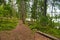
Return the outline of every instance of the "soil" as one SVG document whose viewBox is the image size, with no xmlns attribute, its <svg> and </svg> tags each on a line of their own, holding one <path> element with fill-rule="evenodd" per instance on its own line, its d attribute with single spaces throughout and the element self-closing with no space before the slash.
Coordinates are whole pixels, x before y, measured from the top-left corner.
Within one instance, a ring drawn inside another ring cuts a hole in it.
<svg viewBox="0 0 60 40">
<path fill-rule="evenodd" d="M 10 31 L 0 31 L 0 40 L 51 40 L 37 33 L 33 34 L 32 32 L 27 25 L 24 25 L 20 19 L 19 23 L 16 28 Z"/>
</svg>

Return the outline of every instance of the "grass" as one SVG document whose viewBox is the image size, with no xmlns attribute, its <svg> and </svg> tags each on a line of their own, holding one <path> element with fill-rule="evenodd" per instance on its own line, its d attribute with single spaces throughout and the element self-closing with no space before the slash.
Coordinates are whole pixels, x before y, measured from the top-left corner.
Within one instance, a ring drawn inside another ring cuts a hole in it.
<svg viewBox="0 0 60 40">
<path fill-rule="evenodd" d="M 15 17 L 11 18 L 2 17 L 1 19 L 0 17 L 0 31 L 9 30 L 11 30 L 15 28 L 18 22 L 18 19 L 14 18 Z"/>
<path fill-rule="evenodd" d="M 53 28 L 49 28 L 49 30 L 45 30 L 41 31 L 51 35 L 56 37 L 59 38 L 60 38 L 60 30 L 58 29 Z"/>
<path fill-rule="evenodd" d="M 39 25 L 35 24 L 33 25 L 28 26 L 32 29 L 36 29 L 45 33 L 55 37 L 60 38 L 60 29 L 57 29 L 53 27 L 53 28 L 49 26 L 50 27 L 44 26 L 42 26 L 38 24 Z"/>
</svg>

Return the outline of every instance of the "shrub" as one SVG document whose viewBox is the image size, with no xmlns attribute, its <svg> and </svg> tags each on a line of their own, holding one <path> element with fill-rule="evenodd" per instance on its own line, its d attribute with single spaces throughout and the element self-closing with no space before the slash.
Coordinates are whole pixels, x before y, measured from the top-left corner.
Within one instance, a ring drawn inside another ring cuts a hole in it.
<svg viewBox="0 0 60 40">
<path fill-rule="evenodd" d="M 0 22 L 0 31 L 3 30 L 11 30 L 15 28 L 18 22 L 19 21 L 15 18 L 12 19 L 12 18 L 9 19 L 5 17 L 1 17 L 3 18 L 0 18 L 1 19 Z"/>
</svg>

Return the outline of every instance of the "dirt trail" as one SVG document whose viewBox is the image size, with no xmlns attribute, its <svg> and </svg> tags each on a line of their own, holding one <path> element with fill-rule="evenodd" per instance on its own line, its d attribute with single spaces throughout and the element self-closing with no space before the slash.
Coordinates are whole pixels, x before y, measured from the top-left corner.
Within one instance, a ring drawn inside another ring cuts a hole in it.
<svg viewBox="0 0 60 40">
<path fill-rule="evenodd" d="M 0 40 L 34 40 L 34 37 L 31 31 L 28 27 L 24 27 L 26 26 L 21 22 L 23 21 L 19 21 L 19 23 L 16 28 L 17 29 L 14 29 L 10 31 L 4 31 L 0 32 Z"/>
<path fill-rule="evenodd" d="M 0 40 L 49 40 L 49 39 L 41 35 L 36 33 L 33 35 L 32 31 L 27 27 L 29 26 L 25 27 L 27 26 L 23 24 L 21 20 L 20 19 L 19 23 L 16 28 L 10 31 L 4 31 L 0 32 Z"/>
</svg>

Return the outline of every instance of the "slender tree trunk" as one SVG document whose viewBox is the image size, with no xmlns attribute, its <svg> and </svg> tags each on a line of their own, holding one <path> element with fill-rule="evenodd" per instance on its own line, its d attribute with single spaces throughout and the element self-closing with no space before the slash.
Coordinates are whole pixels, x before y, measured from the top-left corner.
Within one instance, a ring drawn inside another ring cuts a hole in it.
<svg viewBox="0 0 60 40">
<path fill-rule="evenodd" d="M 44 0 L 44 16 L 46 16 L 47 10 L 47 0 Z"/>
<path fill-rule="evenodd" d="M 21 0 L 20 3 L 20 9 L 19 7 L 20 11 L 20 17 L 23 22 L 24 23 L 25 23 L 26 13 L 26 4 L 24 0 Z"/>
</svg>

